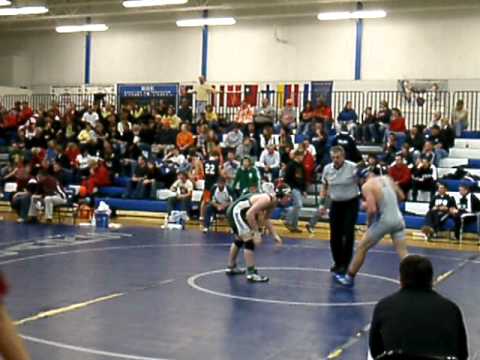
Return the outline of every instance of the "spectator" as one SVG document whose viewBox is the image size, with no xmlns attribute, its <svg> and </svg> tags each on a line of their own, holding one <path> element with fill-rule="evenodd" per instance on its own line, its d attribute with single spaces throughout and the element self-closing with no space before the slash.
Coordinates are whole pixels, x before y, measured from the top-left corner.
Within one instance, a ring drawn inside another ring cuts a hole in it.
<svg viewBox="0 0 480 360">
<path fill-rule="evenodd" d="M 300 150 L 296 150 L 293 155 L 293 157 L 287 165 L 285 172 L 285 182 L 292 190 L 292 205 L 285 216 L 285 225 L 290 232 L 300 233 L 302 232 L 298 225 L 300 211 L 303 205 L 303 197 L 306 191 L 306 181 L 305 170 L 303 165 L 304 153 Z"/>
<path fill-rule="evenodd" d="M 236 173 L 235 179 L 233 183 L 233 189 L 239 192 L 239 194 L 243 194 L 248 192 L 253 193 L 257 192 L 259 184 L 259 180 L 257 170 L 253 166 L 252 161 L 249 157 L 245 157 L 242 161 L 242 166 Z"/>
<path fill-rule="evenodd" d="M 459 188 L 460 197 L 457 201 L 456 208 L 451 210 L 451 213 L 454 219 L 455 223 L 455 237 L 458 241 L 460 238 L 460 234 L 462 230 L 462 222 L 464 226 L 465 226 L 476 221 L 476 213 L 480 212 L 480 201 L 471 191 L 472 183 L 463 182 Z"/>
<path fill-rule="evenodd" d="M 212 105 L 210 104 L 206 106 L 205 114 L 205 118 L 209 126 L 216 126 L 218 122 L 218 117 Z"/>
<path fill-rule="evenodd" d="M 346 125 L 348 131 L 353 138 L 356 132 L 356 131 L 358 116 L 354 109 L 351 101 L 347 101 L 344 107 L 337 117 L 338 124 L 337 131 L 339 131 L 340 130 L 342 125 Z"/>
<path fill-rule="evenodd" d="M 225 178 L 219 177 L 216 185 L 215 185 L 210 189 L 212 198 L 211 201 L 206 208 L 206 214 L 204 219 L 204 223 L 203 232 L 208 233 L 212 219 L 212 218 L 218 214 L 225 214 L 228 207 L 233 201 L 233 197 L 227 187 Z"/>
<path fill-rule="evenodd" d="M 382 157 L 383 162 L 387 164 L 391 164 L 394 160 L 397 152 L 398 152 L 398 143 L 396 134 L 392 132 L 393 133 L 389 133 L 387 137 L 387 141 L 384 147 Z"/>
<path fill-rule="evenodd" d="M 400 133 L 404 134 L 406 131 L 406 121 L 401 112 L 399 108 L 393 108 L 391 118 L 389 130 L 392 132 L 396 133 Z"/>
<path fill-rule="evenodd" d="M 455 131 L 456 137 L 461 137 L 463 131 L 465 131 L 468 127 L 468 111 L 469 110 L 465 109 L 464 102 L 463 100 L 458 100 L 454 111 L 452 114 L 452 125 Z"/>
<path fill-rule="evenodd" d="M 173 106 L 169 106 L 167 112 L 168 113 L 161 118 L 161 122 L 164 128 L 180 129 L 179 128 L 181 123 L 181 119 L 175 113 L 175 109 Z"/>
<path fill-rule="evenodd" d="M 411 189 L 412 176 L 411 171 L 406 162 L 402 154 L 398 153 L 395 158 L 395 162 L 389 167 L 388 174 L 404 193 L 406 196 Z"/>
<path fill-rule="evenodd" d="M 197 122 L 199 122 L 200 116 L 203 113 L 205 113 L 206 107 L 210 100 L 212 94 L 215 94 L 215 89 L 211 85 L 207 83 L 204 76 L 198 76 L 198 84 L 194 88 L 196 95 L 196 102 Z"/>
<path fill-rule="evenodd" d="M 328 154 L 327 149 L 327 145 L 328 137 L 324 129 L 324 124 L 319 122 L 314 125 L 313 135 L 311 138 L 311 142 L 315 149 L 317 165 L 325 164 L 324 160 Z"/>
<path fill-rule="evenodd" d="M 192 194 L 194 186 L 190 179 L 188 178 L 188 174 L 184 172 L 181 172 L 178 174 L 178 178 L 169 189 L 176 194 L 168 199 L 168 208 L 167 210 L 169 215 L 178 205 L 179 210 L 188 212 L 190 208 Z"/>
<path fill-rule="evenodd" d="M 243 142 L 243 138 L 244 138 L 242 131 L 241 132 L 242 125 L 237 123 L 232 130 L 227 133 L 224 141 L 224 145 L 227 150 L 234 150 L 240 146 Z"/>
<path fill-rule="evenodd" d="M 241 124 L 245 126 L 245 125 L 253 122 L 253 111 L 250 105 L 247 101 L 243 101 L 238 112 L 237 113 L 235 117 L 235 121 L 237 124 Z"/>
<path fill-rule="evenodd" d="M 363 113 L 363 118 L 361 126 L 360 125 L 358 129 L 359 135 L 358 133 L 357 137 L 360 141 L 364 143 L 373 142 L 380 143 L 381 141 L 379 134 L 379 126 L 378 121 L 375 115 L 374 115 L 371 107 L 366 107 Z"/>
<path fill-rule="evenodd" d="M 442 113 L 439 111 L 435 111 L 433 114 L 431 123 L 428 125 L 428 129 L 424 130 L 427 131 L 430 129 L 434 126 L 441 126 L 442 124 Z"/>
<path fill-rule="evenodd" d="M 370 351 L 373 358 L 377 358 L 381 355 L 390 352 L 396 353 L 400 358 L 430 356 L 441 358 L 455 357 L 459 360 L 467 360 L 468 354 L 467 336 L 461 312 L 457 305 L 436 293 L 432 288 L 433 284 L 433 270 L 431 262 L 426 258 L 416 255 L 410 255 L 402 260 L 400 267 L 400 282 L 401 290 L 394 294 L 381 300 L 375 307 L 371 324 L 369 340 Z"/>
<path fill-rule="evenodd" d="M 437 233 L 455 210 L 456 208 L 455 199 L 448 194 L 446 185 L 438 182 L 438 192 L 435 194 L 430 202 L 429 209 L 425 219 L 425 226 L 421 229 L 428 241 L 433 237 L 437 237 Z"/>
<path fill-rule="evenodd" d="M 236 152 L 236 156 L 241 159 L 247 157 L 254 157 L 254 145 L 251 138 L 249 137 L 245 137 L 241 145 L 237 147 Z"/>
<path fill-rule="evenodd" d="M 38 192 L 38 182 L 35 178 L 31 178 L 28 182 L 25 190 L 16 192 L 12 198 L 11 203 L 12 208 L 15 210 L 18 216 L 17 223 L 25 223 L 29 221 L 29 211 L 31 203 L 32 196 Z"/>
<path fill-rule="evenodd" d="M 261 133 L 265 127 L 270 126 L 268 127 L 273 127 L 274 122 L 275 118 L 275 112 L 274 108 L 270 105 L 270 101 L 267 97 L 262 99 L 262 103 L 260 107 L 256 111 L 254 118 L 254 122 L 256 126 L 258 133 Z"/>
<path fill-rule="evenodd" d="M 361 161 L 361 154 L 357 147 L 355 140 L 351 136 L 348 131 L 345 124 L 343 124 L 341 130 L 335 137 L 332 142 L 332 147 L 338 146 L 342 146 L 345 152 L 346 160 L 357 162 Z"/>
<path fill-rule="evenodd" d="M 293 99 L 288 99 L 286 100 L 286 104 L 285 106 L 281 112 L 279 118 L 279 127 L 285 129 L 289 134 L 292 129 L 296 128 L 296 112 L 294 108 L 294 103 Z"/>
<path fill-rule="evenodd" d="M 305 102 L 305 106 L 300 115 L 300 126 L 299 133 L 305 136 L 310 136 L 313 131 L 313 125 L 315 117 L 315 113 L 312 102 L 310 101 Z"/>
<path fill-rule="evenodd" d="M 328 106 L 323 98 L 319 97 L 317 100 L 317 105 L 315 109 L 315 119 L 323 123 L 325 129 L 328 134 L 332 128 L 333 123 L 333 119 L 332 110 L 330 106 Z"/>
<path fill-rule="evenodd" d="M 423 149 L 425 142 L 425 138 L 423 134 L 420 130 L 418 125 L 414 125 L 409 131 L 407 134 L 406 140 L 405 142 L 415 151 L 421 152 Z"/>
<path fill-rule="evenodd" d="M 177 114 L 181 121 L 190 125 L 192 124 L 193 118 L 192 109 L 189 102 L 187 98 L 183 97 L 181 100 L 179 109 Z"/>
<path fill-rule="evenodd" d="M 132 178 L 129 180 L 126 192 L 122 197 L 126 198 L 140 199 L 144 197 L 144 181 L 147 175 L 147 168 L 146 159 L 143 157 L 139 157 L 138 160 L 137 165 L 134 171 Z"/>
<path fill-rule="evenodd" d="M 42 199 L 45 209 L 45 218 L 48 223 L 52 223 L 54 206 L 65 205 L 67 202 L 67 196 L 59 181 L 53 176 L 51 168 L 49 172 L 40 175 L 38 185 L 40 195 L 33 195 L 31 201 L 28 216 L 34 218 L 36 218 L 38 214 L 38 207 L 37 202 L 42 201 Z"/>
<path fill-rule="evenodd" d="M 391 120 L 392 112 L 390 109 L 387 101 L 384 100 L 380 102 L 380 106 L 379 109 L 376 114 L 377 122 L 379 126 L 378 129 L 378 134 L 377 142 L 380 143 L 384 137 L 386 129 L 388 129 L 390 125 Z"/>
<path fill-rule="evenodd" d="M 236 160 L 235 154 L 235 150 L 229 150 L 227 154 L 227 160 L 223 165 L 221 173 L 222 175 L 226 180 L 227 186 L 231 188 L 232 189 L 234 189 L 233 184 L 237 173 L 240 168 L 240 162 Z"/>
<path fill-rule="evenodd" d="M 436 169 L 432 164 L 428 157 L 422 157 L 412 171 L 412 195 L 413 201 L 418 201 L 418 192 L 421 191 L 427 192 L 431 195 L 427 201 L 430 201 L 434 194 L 436 189 L 437 174 Z"/>
<path fill-rule="evenodd" d="M 177 136 L 176 140 L 176 144 L 178 148 L 182 153 L 186 154 L 191 147 L 194 146 L 195 142 L 193 135 L 190 131 L 187 124 L 183 124 L 182 123 L 180 132 Z"/>
<path fill-rule="evenodd" d="M 449 121 L 447 118 L 443 118 L 441 122 L 441 125 L 440 136 L 443 140 L 444 141 L 443 146 L 446 151 L 449 151 L 453 146 L 454 148 L 455 138 L 455 133 L 454 129 L 450 126 Z"/>
<path fill-rule="evenodd" d="M 111 179 L 111 175 L 109 170 L 102 159 L 98 161 L 93 161 L 90 166 L 90 177 L 83 182 L 83 185 L 86 187 L 88 196 L 91 196 L 98 192 L 98 187 L 103 187 L 110 186 L 112 182 Z"/>
<path fill-rule="evenodd" d="M 87 111 L 83 114 L 82 118 L 82 122 L 86 123 L 91 125 L 91 128 L 95 128 L 99 120 L 99 116 L 97 112 L 94 111 L 93 106 L 89 106 Z"/>
<path fill-rule="evenodd" d="M 280 165 L 280 153 L 276 149 L 275 145 L 268 145 L 267 149 L 263 150 L 259 160 L 258 166 L 262 177 L 268 179 L 269 182 L 273 182 L 277 179 L 279 175 Z"/>
</svg>

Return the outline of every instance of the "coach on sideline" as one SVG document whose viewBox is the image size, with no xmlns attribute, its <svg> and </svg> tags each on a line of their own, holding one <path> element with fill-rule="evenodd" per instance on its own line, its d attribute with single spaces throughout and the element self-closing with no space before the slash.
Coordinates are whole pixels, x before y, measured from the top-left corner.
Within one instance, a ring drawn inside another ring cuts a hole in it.
<svg viewBox="0 0 480 360">
<path fill-rule="evenodd" d="M 322 185 L 320 193 L 320 214 L 326 214 L 325 203 L 328 196 L 331 200 L 329 219 L 330 225 L 330 243 L 332 255 L 334 263 L 331 269 L 332 272 L 339 273 L 345 273 L 352 258 L 355 232 L 355 225 L 357 221 L 359 206 L 359 189 L 356 164 L 345 159 L 345 150 L 340 146 L 333 146 L 330 152 L 332 163 L 325 166 L 322 177 Z"/>
<path fill-rule="evenodd" d="M 456 304 L 440 295 L 433 290 L 433 268 L 431 262 L 427 258 L 416 255 L 410 255 L 403 259 L 400 265 L 400 278 L 401 290 L 379 302 L 375 307 L 371 325 L 369 343 L 371 355 L 375 359 L 382 355 L 387 359 L 418 359 L 422 358 L 467 360 L 468 356 L 468 350 L 467 335 L 461 311 Z M 390 357 L 384 356 L 391 353 Z"/>
</svg>

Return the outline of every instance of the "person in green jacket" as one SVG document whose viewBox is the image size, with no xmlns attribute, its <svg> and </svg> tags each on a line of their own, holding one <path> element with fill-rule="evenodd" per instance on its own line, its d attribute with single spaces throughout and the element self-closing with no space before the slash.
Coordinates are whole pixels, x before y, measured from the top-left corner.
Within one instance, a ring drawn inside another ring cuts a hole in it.
<svg viewBox="0 0 480 360">
<path fill-rule="evenodd" d="M 257 192 L 259 180 L 257 170 L 253 167 L 252 160 L 246 156 L 242 161 L 242 167 L 237 171 L 235 179 L 233 185 L 233 189 L 236 190 L 241 194 L 249 192 L 253 193 Z"/>
</svg>

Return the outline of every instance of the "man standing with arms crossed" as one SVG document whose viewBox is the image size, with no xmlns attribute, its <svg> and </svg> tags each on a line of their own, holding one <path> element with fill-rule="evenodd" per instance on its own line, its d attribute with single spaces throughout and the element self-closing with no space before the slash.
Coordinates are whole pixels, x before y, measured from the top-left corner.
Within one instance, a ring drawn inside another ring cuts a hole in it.
<svg viewBox="0 0 480 360">
<path fill-rule="evenodd" d="M 334 263 L 331 269 L 332 272 L 343 275 L 346 271 L 352 258 L 355 232 L 355 225 L 357 221 L 359 206 L 359 188 L 357 174 L 357 165 L 351 161 L 345 160 L 345 150 L 340 146 L 333 146 L 330 152 L 332 163 L 328 164 L 324 169 L 322 177 L 322 185 L 320 193 L 320 205 L 319 212 L 322 216 L 327 213 L 325 205 L 327 196 L 331 199 L 330 211 L 329 215 L 330 221 L 330 244 Z"/>
</svg>

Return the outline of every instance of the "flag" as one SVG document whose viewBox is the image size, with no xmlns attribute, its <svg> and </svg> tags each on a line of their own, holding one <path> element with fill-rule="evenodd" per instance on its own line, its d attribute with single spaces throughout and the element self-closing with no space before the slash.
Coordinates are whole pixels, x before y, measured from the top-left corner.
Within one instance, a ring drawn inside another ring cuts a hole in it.
<svg viewBox="0 0 480 360">
<path fill-rule="evenodd" d="M 281 84 L 277 85 L 277 105 L 279 108 L 283 108 L 285 103 L 285 86 L 284 84 Z"/>
<path fill-rule="evenodd" d="M 305 105 L 309 99 L 309 84 L 304 84 L 303 97 L 303 106 L 305 106 Z"/>
<path fill-rule="evenodd" d="M 219 90 L 219 106 L 222 107 L 224 106 L 225 102 L 224 96 L 225 94 L 225 87 L 224 85 L 220 85 Z"/>
<path fill-rule="evenodd" d="M 227 107 L 239 107 L 241 104 L 241 85 L 228 85 L 227 88 Z"/>
<path fill-rule="evenodd" d="M 244 90 L 244 100 L 249 104 L 254 107 L 258 106 L 257 105 L 258 85 L 245 85 Z"/>
</svg>

